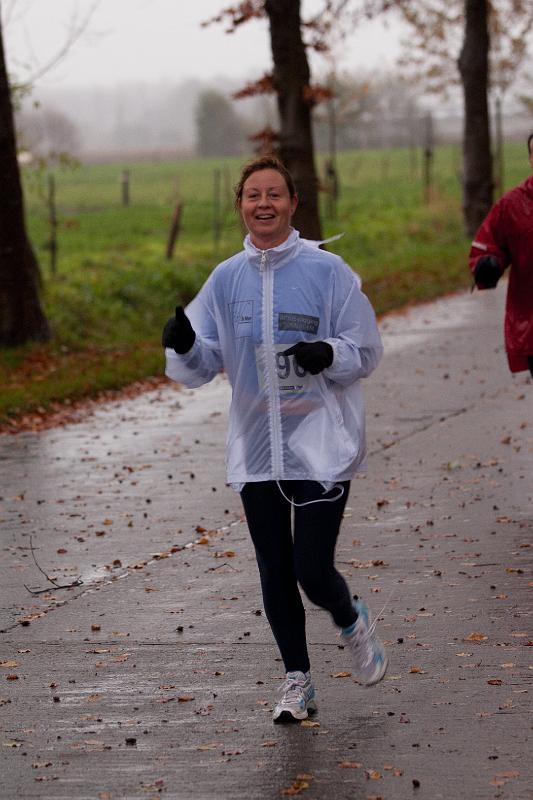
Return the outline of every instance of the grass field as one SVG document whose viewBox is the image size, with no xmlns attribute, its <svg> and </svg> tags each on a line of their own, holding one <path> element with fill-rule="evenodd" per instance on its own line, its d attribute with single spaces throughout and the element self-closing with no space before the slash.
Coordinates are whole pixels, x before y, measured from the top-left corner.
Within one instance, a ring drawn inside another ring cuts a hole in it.
<svg viewBox="0 0 533 800">
<path fill-rule="evenodd" d="M 59 255 L 57 274 L 50 274 L 46 206 L 43 198 L 44 178 L 28 172 L 24 175 L 29 232 L 43 271 L 45 309 L 54 331 L 54 340 L 46 345 L 34 345 L 0 351 L 0 424 L 36 409 L 45 410 L 52 402 L 94 395 L 103 390 L 119 388 L 144 377 L 162 374 L 163 363 L 159 332 L 178 300 L 186 302 L 195 294 L 215 264 L 241 248 L 242 228 L 232 209 L 231 187 L 237 178 L 241 161 L 234 159 L 198 160 L 58 168 L 55 173 L 57 188 Z M 342 192 L 334 218 L 325 196 L 321 199 L 324 236 L 345 232 L 345 237 L 329 246 L 361 274 L 363 285 L 378 314 L 445 294 L 469 284 L 466 262 L 468 243 L 463 234 L 460 207 L 459 148 L 449 146 L 437 148 L 434 161 L 434 184 L 429 204 L 424 203 L 421 181 L 421 155 L 407 150 L 361 151 L 340 154 L 338 164 Z M 528 171 L 524 145 L 508 144 L 506 150 L 506 188 L 524 179 Z M 172 261 L 166 261 L 165 250 L 172 211 L 179 198 L 184 204 L 181 232 Z M 215 169 L 221 172 L 221 234 L 215 244 L 213 189 Z M 131 169 L 130 207 L 121 206 L 121 169 Z"/>
</svg>

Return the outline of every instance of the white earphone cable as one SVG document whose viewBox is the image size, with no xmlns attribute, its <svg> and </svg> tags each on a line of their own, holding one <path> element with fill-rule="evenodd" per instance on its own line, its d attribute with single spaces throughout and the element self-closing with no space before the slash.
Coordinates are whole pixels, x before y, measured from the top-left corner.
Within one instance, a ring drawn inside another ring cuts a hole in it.
<svg viewBox="0 0 533 800">
<path fill-rule="evenodd" d="M 345 490 L 341 484 L 337 483 L 332 487 L 340 490 L 340 493 L 337 493 L 334 497 L 326 498 L 321 498 L 300 503 L 296 503 L 286 496 L 280 484 L 279 479 L 276 482 L 278 486 L 279 490 L 284 498 L 294 507 L 301 507 L 306 506 L 317 503 L 328 502 L 335 502 L 340 499 L 343 495 Z M 323 494 L 327 494 L 329 490 L 325 490 Z"/>
</svg>

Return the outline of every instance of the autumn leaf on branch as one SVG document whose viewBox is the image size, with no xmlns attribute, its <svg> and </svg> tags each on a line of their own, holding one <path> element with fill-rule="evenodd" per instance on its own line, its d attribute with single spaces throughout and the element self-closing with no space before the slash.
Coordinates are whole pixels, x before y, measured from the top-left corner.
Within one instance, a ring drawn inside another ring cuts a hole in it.
<svg viewBox="0 0 533 800">
<path fill-rule="evenodd" d="M 272 73 L 266 73 L 261 78 L 248 84 L 241 89 L 232 94 L 232 99 L 241 99 L 261 94 L 267 94 L 274 93 L 275 89 L 273 81 L 273 77 Z"/>
<path fill-rule="evenodd" d="M 233 6 L 227 7 L 214 17 L 201 23 L 202 27 L 206 27 L 214 23 L 223 23 L 227 22 L 230 26 L 226 29 L 226 33 L 233 33 L 238 26 L 254 18 L 261 18 L 265 16 L 264 0 L 245 0 Z"/>
<path fill-rule="evenodd" d="M 269 126 L 256 133 L 249 136 L 249 140 L 253 142 L 258 142 L 266 144 L 271 144 L 279 140 L 279 134 L 275 131 Z"/>
<path fill-rule="evenodd" d="M 330 99 L 336 95 L 331 89 L 324 85 L 318 84 L 309 84 L 303 88 L 303 97 L 306 104 L 313 106 Z"/>
</svg>

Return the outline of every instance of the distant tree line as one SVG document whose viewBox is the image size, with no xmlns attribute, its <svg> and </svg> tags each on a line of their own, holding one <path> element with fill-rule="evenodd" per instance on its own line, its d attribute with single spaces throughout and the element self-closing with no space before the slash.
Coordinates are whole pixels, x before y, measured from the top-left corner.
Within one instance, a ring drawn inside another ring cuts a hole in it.
<svg viewBox="0 0 533 800">
<path fill-rule="evenodd" d="M 334 99 L 337 133 L 337 146 L 341 150 L 390 146 L 409 146 L 422 143 L 420 121 L 426 113 L 421 104 L 418 87 L 409 83 L 397 73 L 379 75 L 366 79 L 348 75 L 337 81 Z M 275 117 L 275 125 L 279 125 L 275 108 L 266 108 L 267 99 L 263 97 L 263 109 L 260 109 L 259 98 L 254 98 L 257 113 L 252 114 L 238 113 L 231 97 L 214 89 L 202 92 L 199 97 L 195 114 L 196 136 L 196 151 L 199 156 L 227 156 L 251 153 L 253 135 L 257 130 L 257 119 L 263 115 Z M 315 147 L 319 152 L 328 149 L 330 123 L 327 106 L 323 104 L 315 106 L 312 117 L 313 135 Z"/>
</svg>

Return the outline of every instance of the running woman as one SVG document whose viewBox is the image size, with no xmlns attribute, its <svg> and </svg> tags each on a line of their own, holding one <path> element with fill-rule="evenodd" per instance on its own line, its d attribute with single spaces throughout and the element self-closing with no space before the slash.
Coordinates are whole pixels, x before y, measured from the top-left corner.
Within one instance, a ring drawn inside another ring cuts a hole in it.
<svg viewBox="0 0 533 800">
<path fill-rule="evenodd" d="M 335 547 L 353 475 L 365 465 L 365 424 L 361 381 L 376 368 L 383 351 L 373 309 L 361 289 L 357 275 L 338 257 L 301 238 L 290 222 L 298 203 L 294 181 L 284 165 L 272 156 L 264 156 L 245 165 L 236 188 L 236 206 L 248 231 L 243 250 L 217 266 L 185 313 L 180 305 L 163 330 L 167 376 L 191 388 L 202 386 L 224 369 L 233 388 L 226 456 L 228 482 L 240 493 L 257 558 L 265 611 L 287 672 L 272 718 L 278 723 L 304 719 L 317 708 L 306 639 L 305 613 L 299 586 L 311 602 L 329 612 L 352 659 L 354 675 L 361 684 L 371 685 L 384 678 L 388 658 L 371 622 L 367 604 L 352 596 L 346 582 L 334 566 Z"/>
</svg>

